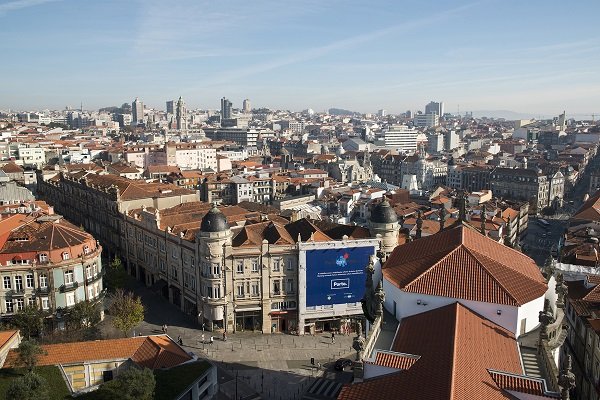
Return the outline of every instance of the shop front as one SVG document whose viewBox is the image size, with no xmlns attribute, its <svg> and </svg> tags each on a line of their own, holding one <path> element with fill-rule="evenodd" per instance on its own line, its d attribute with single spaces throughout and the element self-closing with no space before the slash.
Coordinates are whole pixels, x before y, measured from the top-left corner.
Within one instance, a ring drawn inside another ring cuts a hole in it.
<svg viewBox="0 0 600 400">
<path fill-rule="evenodd" d="M 254 307 L 252 308 L 235 308 L 235 331 L 262 331 L 262 312 L 260 307 Z"/>
<path fill-rule="evenodd" d="M 295 332 L 297 328 L 297 311 L 289 311 L 273 311 L 270 313 L 271 321 L 271 332 L 274 333 L 278 332 L 282 333 L 289 332 Z"/>
</svg>

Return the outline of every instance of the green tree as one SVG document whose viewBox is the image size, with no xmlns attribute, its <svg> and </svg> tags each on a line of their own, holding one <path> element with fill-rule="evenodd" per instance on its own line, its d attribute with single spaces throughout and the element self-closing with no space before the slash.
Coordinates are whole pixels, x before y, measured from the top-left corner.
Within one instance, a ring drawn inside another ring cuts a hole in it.
<svg viewBox="0 0 600 400">
<path fill-rule="evenodd" d="M 46 353 L 35 341 L 31 340 L 23 340 L 19 345 L 17 349 L 18 357 L 18 361 L 19 365 L 26 367 L 29 372 L 31 373 L 38 362 L 41 355 L 45 355 Z"/>
<path fill-rule="evenodd" d="M 12 321 L 15 326 L 19 328 L 22 334 L 29 339 L 33 336 L 37 336 L 42 332 L 45 313 L 36 306 L 26 306 L 15 314 Z"/>
<path fill-rule="evenodd" d="M 76 303 L 70 310 L 67 317 L 69 328 L 77 330 L 93 327 L 100 322 L 101 317 L 98 303 L 87 300 Z"/>
<path fill-rule="evenodd" d="M 6 395 L 6 400 L 45 400 L 49 399 L 48 384 L 44 378 L 32 372 L 30 372 L 23 376 L 12 380 L 7 390 Z"/>
<path fill-rule="evenodd" d="M 108 266 L 106 274 L 104 278 L 104 283 L 108 290 L 113 291 L 124 287 L 127 281 L 128 277 L 127 272 L 124 267 L 119 257 L 115 255 L 115 257 Z"/>
<path fill-rule="evenodd" d="M 149 368 L 140 369 L 133 367 L 121 373 L 113 380 L 102 385 L 99 390 L 100 398 L 108 398 L 122 400 L 152 400 L 154 397 L 154 392 L 156 383 L 153 372 Z"/>
<path fill-rule="evenodd" d="M 124 333 L 125 337 L 130 330 L 143 321 L 144 317 L 144 308 L 140 297 L 136 297 L 130 292 L 126 292 L 119 288 L 111 297 L 112 302 L 109 308 L 109 312 L 113 317 L 113 326 Z"/>
</svg>

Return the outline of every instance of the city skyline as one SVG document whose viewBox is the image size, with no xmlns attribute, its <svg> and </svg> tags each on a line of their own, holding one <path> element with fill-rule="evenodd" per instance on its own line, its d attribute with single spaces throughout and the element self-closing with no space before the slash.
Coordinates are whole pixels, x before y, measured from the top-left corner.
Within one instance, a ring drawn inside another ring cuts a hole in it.
<svg viewBox="0 0 600 400">
<path fill-rule="evenodd" d="M 566 109 L 568 114 L 588 115 L 598 111 L 600 82 L 592 66 L 598 61 L 598 34 L 594 32 L 594 16 L 600 5 L 591 1 L 573 3 L 567 8 L 556 1 L 525 5 L 515 1 L 456 2 L 450 5 L 427 2 L 416 4 L 341 2 L 302 1 L 288 4 L 272 1 L 255 3 L 233 2 L 225 4 L 184 1 L 174 5 L 156 1 L 134 2 L 93 2 L 77 8 L 70 0 L 14 0 L 0 4 L 0 18 L 5 36 L 0 49 L 6 56 L 0 69 L 4 77 L 0 109 L 63 109 L 66 105 L 77 106 L 82 100 L 87 110 L 130 102 L 137 97 L 150 107 L 164 108 L 165 101 L 183 96 L 189 108 L 218 109 L 222 96 L 232 100 L 234 108 L 242 108 L 242 99 L 251 98 L 253 106 L 295 110 L 310 108 L 319 111 L 332 107 L 375 113 L 379 108 L 395 114 L 423 108 L 430 100 L 444 101 L 447 112 L 487 110 L 508 110 L 536 115 L 556 115 Z"/>
</svg>

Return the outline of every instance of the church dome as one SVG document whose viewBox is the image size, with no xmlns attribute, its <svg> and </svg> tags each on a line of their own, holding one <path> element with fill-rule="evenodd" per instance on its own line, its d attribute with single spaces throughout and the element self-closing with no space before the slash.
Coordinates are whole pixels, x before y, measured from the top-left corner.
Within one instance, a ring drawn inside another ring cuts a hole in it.
<svg viewBox="0 0 600 400">
<path fill-rule="evenodd" d="M 398 222 L 398 218 L 395 212 L 386 197 L 382 202 L 378 204 L 372 209 L 371 214 L 371 222 L 376 223 L 382 223 L 386 224 Z"/>
<path fill-rule="evenodd" d="M 226 231 L 229 227 L 227 220 L 224 214 L 214 205 L 213 206 L 206 215 L 202 218 L 200 227 L 202 232 L 217 232 Z"/>
</svg>

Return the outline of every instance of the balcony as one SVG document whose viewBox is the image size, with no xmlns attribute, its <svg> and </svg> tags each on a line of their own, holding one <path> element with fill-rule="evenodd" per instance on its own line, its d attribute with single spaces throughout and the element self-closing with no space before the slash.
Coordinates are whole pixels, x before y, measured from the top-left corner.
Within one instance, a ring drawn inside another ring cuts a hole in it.
<svg viewBox="0 0 600 400">
<path fill-rule="evenodd" d="M 40 295 L 45 294 L 47 294 L 51 292 L 52 290 L 50 286 L 45 286 L 47 287 L 38 287 L 35 289 L 35 293 Z"/>
<path fill-rule="evenodd" d="M 69 292 L 76 290 L 79 286 L 79 284 L 78 282 L 74 282 L 71 284 L 64 284 L 59 287 L 59 289 L 60 293 L 64 293 Z"/>
<path fill-rule="evenodd" d="M 25 289 L 23 288 L 20 288 L 16 289 L 11 289 L 6 291 L 5 294 L 8 297 L 17 297 L 24 296 L 25 292 Z"/>
<path fill-rule="evenodd" d="M 102 278 L 105 274 L 105 270 L 104 269 L 92 277 L 85 278 L 85 284 L 88 285 Z"/>
</svg>

